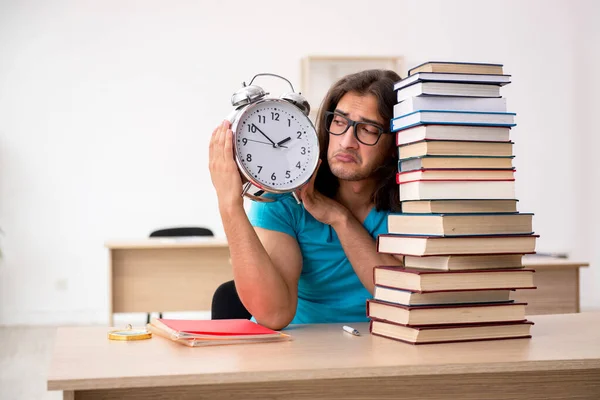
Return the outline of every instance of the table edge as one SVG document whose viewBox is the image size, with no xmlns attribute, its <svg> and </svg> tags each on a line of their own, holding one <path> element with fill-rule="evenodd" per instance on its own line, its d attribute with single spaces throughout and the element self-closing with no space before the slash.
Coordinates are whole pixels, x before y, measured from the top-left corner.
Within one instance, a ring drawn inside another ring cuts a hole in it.
<svg viewBox="0 0 600 400">
<path fill-rule="evenodd" d="M 47 382 L 47 390 L 92 390 L 155 387 L 192 386 L 217 384 L 237 384 L 282 381 L 295 381 L 337 379 L 404 377 L 430 375 L 449 375 L 512 372 L 541 372 L 567 370 L 596 370 L 600 371 L 600 359 L 580 359 L 578 360 L 547 360 L 470 364 L 453 364 L 408 366 L 404 365 L 366 368 L 339 368 L 317 371 L 308 369 L 304 370 L 268 371 L 237 373 L 225 373 L 171 376 L 167 375 L 157 376 L 128 377 L 64 380 L 48 377 Z"/>
</svg>

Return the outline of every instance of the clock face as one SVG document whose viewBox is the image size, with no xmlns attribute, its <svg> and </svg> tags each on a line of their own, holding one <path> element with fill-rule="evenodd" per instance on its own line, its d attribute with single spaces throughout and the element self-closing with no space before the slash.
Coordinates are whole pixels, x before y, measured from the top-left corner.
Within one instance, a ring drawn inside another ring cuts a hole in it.
<svg viewBox="0 0 600 400">
<path fill-rule="evenodd" d="M 242 113 L 235 127 L 235 146 L 238 164 L 244 171 L 247 177 L 259 184 L 261 188 L 278 192 L 292 191 L 308 181 L 315 170 L 319 156 L 317 135 L 314 127 L 309 119 L 295 106 L 287 101 L 275 99 L 261 101 L 249 106 Z"/>
</svg>

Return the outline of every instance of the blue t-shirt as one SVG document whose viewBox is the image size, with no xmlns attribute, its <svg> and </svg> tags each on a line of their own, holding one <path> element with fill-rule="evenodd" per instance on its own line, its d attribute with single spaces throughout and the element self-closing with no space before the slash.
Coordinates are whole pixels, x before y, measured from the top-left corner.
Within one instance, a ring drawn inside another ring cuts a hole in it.
<svg viewBox="0 0 600 400">
<path fill-rule="evenodd" d="M 298 285 L 298 302 L 295 316 L 291 324 L 311 323 L 366 322 L 366 300 L 372 297 L 369 291 L 363 286 L 351 265 L 333 228 L 316 220 L 309 212 L 290 195 L 283 195 L 278 201 L 270 203 L 252 202 L 248 215 L 250 221 L 253 226 L 285 233 L 297 239 L 302 255 L 302 270 Z M 373 208 L 365 219 L 364 227 L 373 238 L 383 233 L 387 233 L 387 220 L 388 212 L 378 211 Z"/>
</svg>

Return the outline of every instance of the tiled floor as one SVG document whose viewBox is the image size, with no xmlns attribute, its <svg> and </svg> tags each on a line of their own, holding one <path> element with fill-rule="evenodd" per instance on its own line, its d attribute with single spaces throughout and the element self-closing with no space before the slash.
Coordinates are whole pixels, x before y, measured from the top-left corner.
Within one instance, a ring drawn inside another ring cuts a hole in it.
<svg viewBox="0 0 600 400">
<path fill-rule="evenodd" d="M 52 352 L 56 328 L 40 327 L 0 327 L 0 400 L 57 400 L 62 399 L 62 392 L 47 392 L 46 387 L 46 378 Z"/>
</svg>

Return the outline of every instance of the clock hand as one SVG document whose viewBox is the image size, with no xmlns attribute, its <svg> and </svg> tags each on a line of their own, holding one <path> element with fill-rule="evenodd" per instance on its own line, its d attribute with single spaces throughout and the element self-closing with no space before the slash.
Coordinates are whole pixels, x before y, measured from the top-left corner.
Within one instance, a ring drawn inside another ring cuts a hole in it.
<svg viewBox="0 0 600 400">
<path fill-rule="evenodd" d="M 286 147 L 281 145 L 291 140 L 291 137 L 288 137 L 278 142 L 277 145 L 279 147 Z"/>
<path fill-rule="evenodd" d="M 248 141 L 259 143 L 267 145 L 272 146 L 270 143 L 262 141 L 250 139 L 244 138 Z M 279 147 L 288 148 L 285 146 L 281 146 Z"/>
<path fill-rule="evenodd" d="M 269 140 L 275 149 L 276 146 L 277 148 L 277 144 L 272 140 L 261 130 L 254 124 L 252 124 L 263 136 Z"/>
</svg>

